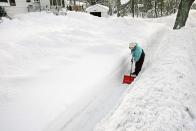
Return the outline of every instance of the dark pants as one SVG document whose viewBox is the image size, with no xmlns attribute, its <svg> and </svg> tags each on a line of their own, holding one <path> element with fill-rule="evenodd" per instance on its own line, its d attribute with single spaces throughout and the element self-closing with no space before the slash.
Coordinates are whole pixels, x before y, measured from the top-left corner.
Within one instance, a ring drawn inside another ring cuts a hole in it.
<svg viewBox="0 0 196 131">
<path fill-rule="evenodd" d="M 142 53 L 140 58 L 135 64 L 135 72 L 131 74 L 135 74 L 137 76 L 141 70 L 142 66 L 144 61 L 145 55 L 144 51 L 142 49 Z"/>
</svg>

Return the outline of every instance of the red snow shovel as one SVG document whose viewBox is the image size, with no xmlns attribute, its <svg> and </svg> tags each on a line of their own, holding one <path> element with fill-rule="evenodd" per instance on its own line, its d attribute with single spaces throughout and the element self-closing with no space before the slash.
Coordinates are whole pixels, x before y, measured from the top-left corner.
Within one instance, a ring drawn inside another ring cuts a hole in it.
<svg viewBox="0 0 196 131">
<path fill-rule="evenodd" d="M 133 82 L 135 77 L 133 77 L 129 75 L 124 75 L 123 84 L 131 84 Z M 132 64 L 131 65 L 131 73 L 130 73 L 131 75 L 132 71 L 133 60 L 131 60 Z"/>
<path fill-rule="evenodd" d="M 134 77 L 128 75 L 124 75 L 123 84 L 130 84 L 134 81 Z"/>
</svg>

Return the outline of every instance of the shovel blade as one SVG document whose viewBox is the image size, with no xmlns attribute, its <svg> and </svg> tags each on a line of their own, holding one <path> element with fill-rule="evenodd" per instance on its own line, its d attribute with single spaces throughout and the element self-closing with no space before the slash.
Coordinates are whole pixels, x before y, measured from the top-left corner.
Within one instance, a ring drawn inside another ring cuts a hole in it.
<svg viewBox="0 0 196 131">
<path fill-rule="evenodd" d="M 130 84 L 134 81 L 134 77 L 133 77 L 129 75 L 124 75 L 123 84 Z"/>
</svg>

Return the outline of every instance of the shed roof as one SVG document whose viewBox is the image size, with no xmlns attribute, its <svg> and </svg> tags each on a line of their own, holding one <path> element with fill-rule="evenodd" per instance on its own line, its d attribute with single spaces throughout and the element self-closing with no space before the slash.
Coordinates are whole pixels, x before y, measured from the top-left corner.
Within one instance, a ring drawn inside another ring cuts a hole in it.
<svg viewBox="0 0 196 131">
<path fill-rule="evenodd" d="M 86 9 L 87 12 L 102 11 L 105 12 L 109 11 L 109 8 L 106 6 L 104 6 L 100 4 L 96 4 L 96 5 L 91 6 Z"/>
</svg>

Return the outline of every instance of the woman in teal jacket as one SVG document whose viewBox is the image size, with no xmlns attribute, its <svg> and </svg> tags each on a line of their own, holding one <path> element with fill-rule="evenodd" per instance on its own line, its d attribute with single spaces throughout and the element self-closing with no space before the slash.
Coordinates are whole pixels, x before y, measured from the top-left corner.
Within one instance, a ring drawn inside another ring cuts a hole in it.
<svg viewBox="0 0 196 131">
<path fill-rule="evenodd" d="M 145 55 L 145 54 L 142 48 L 135 42 L 131 42 L 129 45 L 130 50 L 131 48 L 132 59 L 132 63 L 134 59 L 135 63 L 135 71 L 132 73 L 131 71 L 131 76 L 134 77 L 136 77 L 139 73 L 140 72 L 144 61 Z"/>
</svg>

